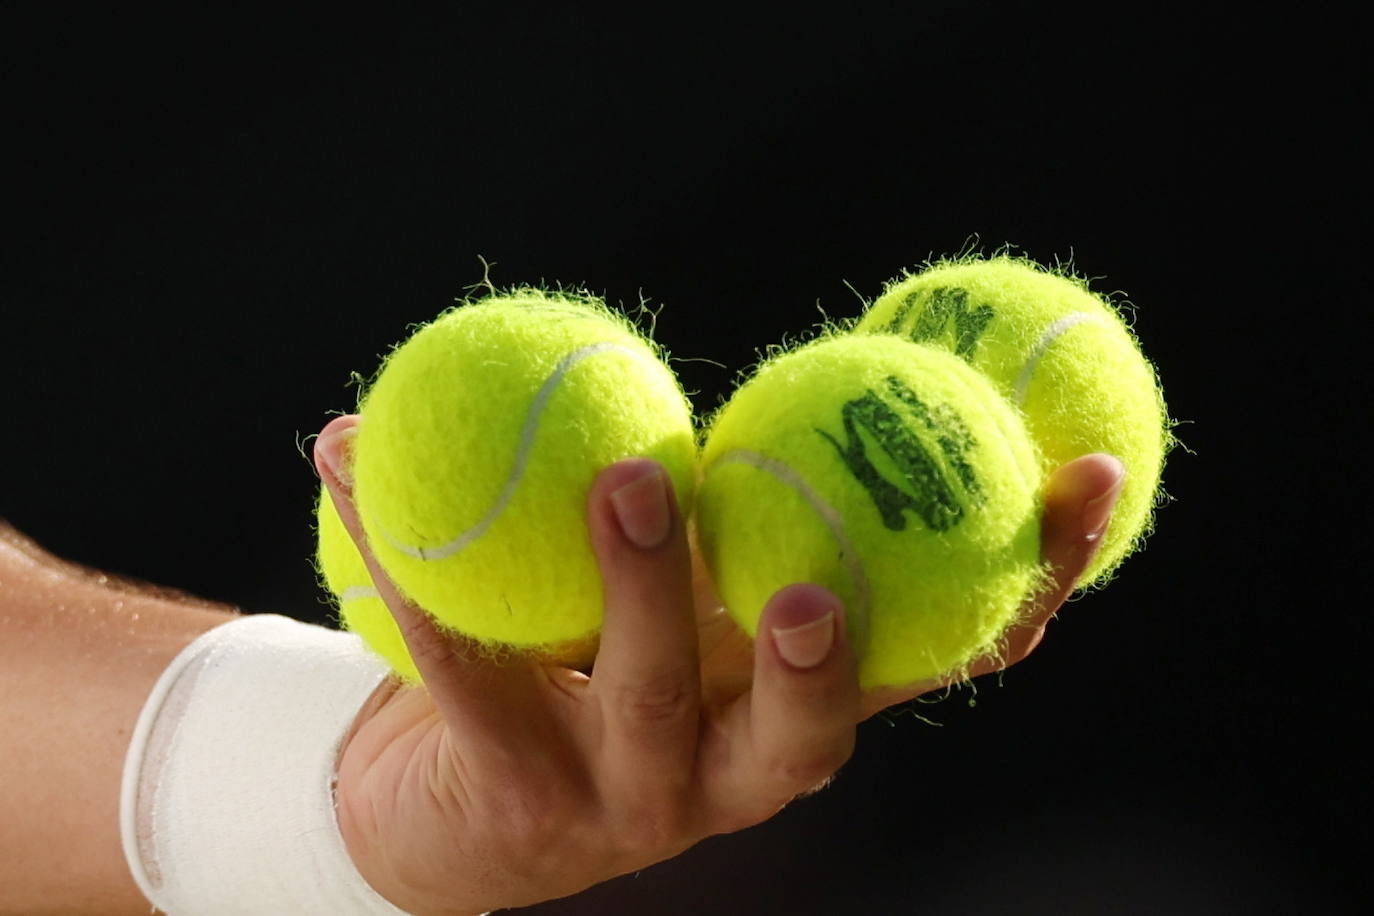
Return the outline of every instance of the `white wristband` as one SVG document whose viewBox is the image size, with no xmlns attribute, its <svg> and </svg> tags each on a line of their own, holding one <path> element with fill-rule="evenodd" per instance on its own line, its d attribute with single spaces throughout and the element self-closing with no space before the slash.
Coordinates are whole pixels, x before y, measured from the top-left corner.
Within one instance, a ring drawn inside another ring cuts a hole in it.
<svg viewBox="0 0 1374 916">
<path fill-rule="evenodd" d="M 336 820 L 333 791 L 337 753 L 355 717 L 388 672 L 383 663 L 365 649 L 356 636 L 274 615 L 247 615 L 208 631 L 181 652 L 159 679 L 139 716 L 125 762 L 121 798 L 121 830 L 125 854 L 138 887 L 157 908 L 170 915 L 283 914 L 402 914 L 364 881 L 349 857 Z"/>
</svg>

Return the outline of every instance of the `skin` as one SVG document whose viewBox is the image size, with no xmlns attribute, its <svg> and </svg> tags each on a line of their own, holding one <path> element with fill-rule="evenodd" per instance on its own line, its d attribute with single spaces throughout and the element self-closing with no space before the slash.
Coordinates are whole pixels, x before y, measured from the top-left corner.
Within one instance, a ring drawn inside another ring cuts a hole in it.
<svg viewBox="0 0 1374 916">
<path fill-rule="evenodd" d="M 235 611 L 180 593 L 106 575 L 60 560 L 0 521 L 0 914 L 148 914 L 149 906 L 128 872 L 119 838 L 119 791 L 124 753 L 143 702 L 167 664 L 198 635 L 235 617 Z"/>
<path fill-rule="evenodd" d="M 707 836 L 740 830 L 770 818 L 792 800 L 822 786 L 852 754 L 856 724 L 883 708 L 945 685 L 933 682 L 861 695 L 839 600 L 819 586 L 801 584 L 782 589 L 763 612 L 756 641 L 743 636 L 722 612 L 694 555 L 662 469 L 647 460 L 622 461 L 599 476 L 588 498 L 589 528 L 604 580 L 606 607 L 600 647 L 591 674 L 518 656 L 495 662 L 436 629 L 419 609 L 404 601 L 368 552 L 351 499 L 347 452 L 357 417 L 341 417 L 326 426 L 315 446 L 316 466 L 399 626 L 428 689 L 393 688 L 376 696 L 341 753 L 338 790 L 340 826 L 353 859 L 372 886 L 409 913 L 464 914 L 552 899 L 674 856 Z M 1094 554 L 1123 480 L 1121 464 L 1108 456 L 1088 456 L 1059 469 L 1046 485 L 1043 557 L 1055 571 L 1048 589 L 1029 603 L 1022 624 L 1008 634 L 1004 652 L 973 667 L 975 676 L 1020 661 L 1040 643 L 1046 625 Z"/>
<path fill-rule="evenodd" d="M 930 683 L 861 695 L 838 601 L 819 587 L 802 584 L 779 591 L 765 612 L 758 641 L 749 640 L 724 616 L 693 554 L 689 529 L 675 513 L 661 469 L 641 459 L 607 468 L 589 494 L 589 528 L 605 582 L 606 620 L 594 670 L 587 672 L 522 657 L 495 662 L 435 630 L 421 611 L 403 602 L 374 564 L 373 573 L 426 680 L 427 690 L 386 682 L 361 710 L 339 756 L 339 826 L 361 874 L 382 894 L 410 913 L 465 914 L 571 895 L 600 881 L 671 857 L 707 836 L 754 825 L 827 781 L 852 753 L 855 724 L 883 708 L 944 685 Z M 0 869 L 0 913 L 148 913 L 148 906 L 129 877 L 119 840 L 118 789 L 129 734 L 148 692 L 166 665 L 191 639 L 237 613 L 183 594 L 117 579 L 64 562 L 0 523 Z M 1028 604 L 1023 624 L 1008 634 L 1003 653 L 974 667 L 975 675 L 1017 662 L 1034 649 L 1093 552 L 1122 482 L 1119 462 L 1098 454 L 1065 465 L 1046 483 L 1042 554 L 1055 571 L 1052 585 Z M 347 444 L 355 416 L 331 421 L 315 444 L 315 463 L 357 541 L 347 473 Z M 80 678 L 54 678 L 52 672 L 75 669 Z"/>
</svg>

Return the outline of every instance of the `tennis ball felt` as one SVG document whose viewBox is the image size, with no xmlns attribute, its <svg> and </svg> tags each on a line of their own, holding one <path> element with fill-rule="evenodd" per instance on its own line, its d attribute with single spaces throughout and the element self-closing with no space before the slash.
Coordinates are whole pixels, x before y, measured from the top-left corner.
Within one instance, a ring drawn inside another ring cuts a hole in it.
<svg viewBox="0 0 1374 916">
<path fill-rule="evenodd" d="M 977 657 L 997 651 L 997 641 L 1043 576 L 1039 559 L 1039 459 L 1019 417 L 985 378 L 945 351 L 896 338 L 847 335 L 820 339 L 763 364 L 713 417 L 704 449 L 697 509 L 697 539 L 722 601 L 743 629 L 755 635 L 763 606 L 777 590 L 793 582 L 814 582 L 833 590 L 845 603 L 849 636 L 858 653 L 860 684 L 865 688 L 900 685 L 960 672 Z"/>
<path fill-rule="evenodd" d="M 360 419 L 352 446 L 353 495 L 370 548 L 401 592 L 445 627 L 493 649 L 541 650 L 595 638 L 602 618 L 602 583 L 587 531 L 586 498 L 597 473 L 615 461 L 630 456 L 650 457 L 665 465 L 681 507 L 691 505 L 696 455 L 693 421 L 687 399 L 656 348 L 624 318 L 593 299 L 526 288 L 459 306 L 423 327 L 390 354 L 360 403 Z M 411 681 L 418 675 L 396 627 L 326 495 L 319 501 L 318 564 L 326 585 L 340 600 L 341 620 Z"/>
<path fill-rule="evenodd" d="M 406 681 L 417 684 L 421 678 L 405 644 L 399 628 L 381 598 L 362 558 L 347 532 L 328 493 L 322 490 L 318 510 L 318 528 L 317 567 L 328 591 L 335 596 L 340 621 L 344 628 L 362 635 L 366 643 L 378 654 Z"/>
<path fill-rule="evenodd" d="M 1156 372 L 1117 309 L 1076 278 L 1020 258 L 1002 255 L 986 259 L 975 256 L 941 261 L 920 272 L 893 280 L 856 325 L 856 332 L 887 333 L 949 350 L 983 373 L 1022 414 L 1043 459 L 1043 473 L 1090 452 L 1107 452 L 1121 459 L 1128 470 L 1124 487 L 1096 558 L 1080 580 L 1085 584 L 1105 582 L 1128 554 L 1138 546 L 1151 527 L 1164 458 L 1173 441 Z"/>
</svg>

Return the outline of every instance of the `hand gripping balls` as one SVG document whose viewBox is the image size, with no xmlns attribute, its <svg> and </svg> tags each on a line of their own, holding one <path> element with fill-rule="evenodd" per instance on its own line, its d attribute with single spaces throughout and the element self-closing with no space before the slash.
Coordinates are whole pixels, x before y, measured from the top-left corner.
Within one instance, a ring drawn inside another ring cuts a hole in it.
<svg viewBox="0 0 1374 916">
<path fill-rule="evenodd" d="M 454 308 L 419 330 L 390 354 L 360 402 L 360 421 L 351 447 L 354 499 L 369 546 L 398 589 L 443 627 L 491 648 L 545 649 L 590 641 L 600 629 L 603 599 L 601 580 L 587 531 L 586 500 L 596 474 L 617 460 L 634 455 L 656 459 L 667 469 L 684 515 L 693 493 L 696 451 L 691 411 L 683 392 L 658 351 L 622 317 L 590 298 L 519 289 Z M 339 601 L 341 620 L 412 682 L 420 676 L 326 492 L 318 504 L 318 563 L 322 578 Z"/>
<path fill-rule="evenodd" d="M 1128 474 L 1098 555 L 1082 577 L 1082 583 L 1104 582 L 1150 529 L 1164 458 L 1173 443 L 1161 390 L 1153 367 L 1143 356 L 1136 339 L 1116 309 L 1076 279 L 1016 257 L 1002 255 L 987 259 L 972 257 L 947 260 L 891 282 L 856 325 L 855 332 L 893 335 L 944 349 L 987 376 L 1000 393 L 1019 411 L 1040 451 L 1043 473 L 1090 452 L 1107 452 L 1122 460 Z"/>
<path fill-rule="evenodd" d="M 740 625 L 754 636 L 763 606 L 777 590 L 794 582 L 826 585 L 844 601 L 862 688 L 902 685 L 959 672 L 980 655 L 996 652 L 998 640 L 1043 576 L 1039 558 L 1039 459 L 1019 417 L 988 381 L 952 353 L 891 336 L 846 335 L 823 338 L 765 363 L 714 416 L 705 444 L 697 506 L 698 540 L 722 601 Z"/>
</svg>

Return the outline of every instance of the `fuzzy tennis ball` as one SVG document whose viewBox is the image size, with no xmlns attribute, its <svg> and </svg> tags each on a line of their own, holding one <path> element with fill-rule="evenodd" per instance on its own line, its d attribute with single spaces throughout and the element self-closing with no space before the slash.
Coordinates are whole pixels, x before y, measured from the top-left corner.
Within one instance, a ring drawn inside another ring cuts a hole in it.
<svg viewBox="0 0 1374 916">
<path fill-rule="evenodd" d="M 359 633 L 373 650 L 388 662 L 403 679 L 417 684 L 421 679 L 394 618 L 380 597 L 367 568 L 346 530 L 328 493 L 322 490 L 318 507 L 318 527 L 317 568 L 326 588 L 336 601 L 340 620 L 345 629 Z"/>
<path fill-rule="evenodd" d="M 1128 470 L 1124 488 L 1096 559 L 1082 577 L 1082 583 L 1104 582 L 1150 530 L 1164 458 L 1173 441 L 1157 376 L 1118 310 L 1077 278 L 1018 257 L 1001 255 L 986 259 L 974 256 L 946 260 L 890 283 L 857 324 L 857 332 L 888 333 L 947 349 L 986 375 L 1021 413 L 1042 455 L 1044 472 L 1090 452 L 1107 452 L 1121 459 Z"/>
<path fill-rule="evenodd" d="M 630 456 L 650 457 L 665 465 L 681 506 L 690 506 L 695 470 L 694 428 L 688 401 L 657 349 L 624 318 L 590 298 L 524 288 L 454 308 L 419 330 L 389 355 L 359 404 L 360 420 L 352 447 L 353 494 L 369 546 L 398 589 L 442 625 L 493 649 L 544 650 L 594 639 L 602 620 L 602 583 L 588 535 L 585 503 L 596 474 L 615 461 Z M 411 681 L 419 677 L 399 633 L 326 493 L 319 502 L 318 565 L 326 586 L 339 598 L 342 621 Z"/>
<path fill-rule="evenodd" d="M 997 650 L 997 641 L 1043 576 L 1039 559 L 1039 460 L 1020 419 L 986 379 L 948 352 L 899 339 L 849 335 L 823 338 L 765 363 L 714 416 L 703 452 L 703 475 L 697 502 L 697 532 L 703 555 L 725 607 L 752 636 L 769 596 L 792 582 L 826 585 L 844 601 L 863 688 L 911 683 L 964 670 L 973 659 Z"/>
</svg>

